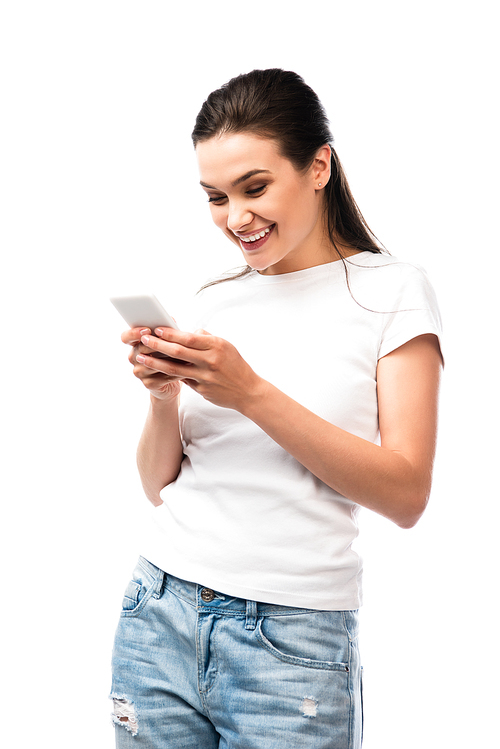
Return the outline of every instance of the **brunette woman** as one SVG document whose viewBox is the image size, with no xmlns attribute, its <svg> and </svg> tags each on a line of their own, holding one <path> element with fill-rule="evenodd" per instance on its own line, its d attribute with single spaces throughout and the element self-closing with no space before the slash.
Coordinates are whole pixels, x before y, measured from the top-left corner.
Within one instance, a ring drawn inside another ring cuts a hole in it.
<svg viewBox="0 0 500 749">
<path fill-rule="evenodd" d="M 154 507 L 152 529 L 126 593 L 114 650 L 113 696 L 117 746 L 183 749 L 340 749 L 362 746 L 362 674 L 358 645 L 358 610 L 362 602 L 361 562 L 353 546 L 360 507 L 377 512 L 405 529 L 416 525 L 429 498 L 436 433 L 438 390 L 441 367 L 439 314 L 433 290 L 422 268 L 387 255 L 368 228 L 353 198 L 335 150 L 326 115 L 317 96 L 296 73 L 273 69 L 241 75 L 211 94 L 201 108 L 193 133 L 202 186 L 214 221 L 244 259 L 244 271 L 206 286 L 195 300 L 199 325 L 195 332 L 132 329 L 123 334 L 135 375 L 150 392 L 150 408 L 138 451 L 138 465 L 146 495 Z M 154 358 L 158 351 L 176 360 Z"/>
</svg>

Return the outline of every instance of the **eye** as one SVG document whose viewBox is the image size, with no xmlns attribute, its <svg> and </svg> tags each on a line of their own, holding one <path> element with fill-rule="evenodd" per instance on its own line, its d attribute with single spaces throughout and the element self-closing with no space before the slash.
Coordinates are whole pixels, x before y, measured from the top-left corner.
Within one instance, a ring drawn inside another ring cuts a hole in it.
<svg viewBox="0 0 500 749">
<path fill-rule="evenodd" d="M 263 185 L 246 191 L 246 195 L 253 197 L 259 197 L 268 185 Z M 227 196 L 224 195 L 220 196 L 208 196 L 208 202 L 215 205 L 221 205 L 227 200 Z"/>
<path fill-rule="evenodd" d="M 262 186 L 247 191 L 247 194 L 253 196 L 257 196 L 265 189 L 266 185 L 262 185 Z"/>
</svg>

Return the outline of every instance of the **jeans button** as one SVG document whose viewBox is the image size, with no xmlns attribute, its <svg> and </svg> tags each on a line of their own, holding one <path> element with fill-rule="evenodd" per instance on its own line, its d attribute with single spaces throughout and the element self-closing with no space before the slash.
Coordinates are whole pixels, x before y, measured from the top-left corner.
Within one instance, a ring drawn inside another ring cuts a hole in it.
<svg viewBox="0 0 500 749">
<path fill-rule="evenodd" d="M 207 588 L 203 588 L 201 591 L 201 597 L 203 601 L 207 603 L 211 602 L 215 598 L 215 594 L 213 590 Z"/>
</svg>

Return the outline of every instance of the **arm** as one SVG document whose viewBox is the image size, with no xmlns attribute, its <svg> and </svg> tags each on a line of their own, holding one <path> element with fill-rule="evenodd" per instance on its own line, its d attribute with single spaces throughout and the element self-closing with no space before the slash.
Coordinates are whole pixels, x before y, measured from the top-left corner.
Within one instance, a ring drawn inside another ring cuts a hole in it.
<svg viewBox="0 0 500 749">
<path fill-rule="evenodd" d="M 244 412 L 310 471 L 333 489 L 359 504 L 387 517 L 405 529 L 414 526 L 425 509 L 430 492 L 437 426 L 437 406 L 441 361 L 437 337 L 427 334 L 412 340 L 379 361 L 377 376 L 377 385 L 381 442 L 379 446 L 347 432 L 323 420 L 286 396 L 268 383 L 263 383 L 256 399 L 249 400 Z"/>
<path fill-rule="evenodd" d="M 258 376 L 228 342 L 203 333 L 184 335 L 166 328 L 160 335 L 161 339 L 148 339 L 143 342 L 170 355 L 190 362 L 189 366 L 145 358 L 145 365 L 161 371 L 185 377 L 188 385 L 217 405 L 236 409 L 252 420 L 288 452 L 327 485 L 355 502 L 389 518 L 404 528 L 412 527 L 424 511 L 429 495 L 437 425 L 437 405 L 441 363 L 439 346 L 435 335 L 419 336 L 382 358 L 378 363 L 377 381 L 381 445 L 376 445 L 337 427 L 313 413 Z"/>
<path fill-rule="evenodd" d="M 157 506 L 161 504 L 160 491 L 166 486 L 177 478 L 183 456 L 178 417 L 178 399 L 164 401 L 151 396 L 151 405 L 137 451 L 137 464 L 143 487 L 146 495 L 153 505 Z"/>
<path fill-rule="evenodd" d="M 143 487 L 146 495 L 154 506 L 162 504 L 159 492 L 167 485 L 176 479 L 180 469 L 183 453 L 178 417 L 178 396 L 181 388 L 178 378 L 158 372 L 154 374 L 151 369 L 143 366 L 141 356 L 153 353 L 151 349 L 140 343 L 140 334 L 145 332 L 138 329 L 132 329 L 122 334 L 122 341 L 133 347 L 128 358 L 134 368 L 134 374 L 150 392 L 150 407 L 137 452 L 137 463 Z"/>
</svg>

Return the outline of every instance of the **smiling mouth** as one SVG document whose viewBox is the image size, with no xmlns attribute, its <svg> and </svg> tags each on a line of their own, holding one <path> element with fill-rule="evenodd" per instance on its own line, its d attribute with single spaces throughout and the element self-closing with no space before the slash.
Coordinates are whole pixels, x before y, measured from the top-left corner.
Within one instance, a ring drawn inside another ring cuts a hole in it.
<svg viewBox="0 0 500 749">
<path fill-rule="evenodd" d="M 268 239 L 275 227 L 275 223 L 269 227 L 267 227 L 261 231 L 244 237 L 240 236 L 237 238 L 240 240 L 243 251 L 253 251 L 259 249 Z"/>
</svg>

